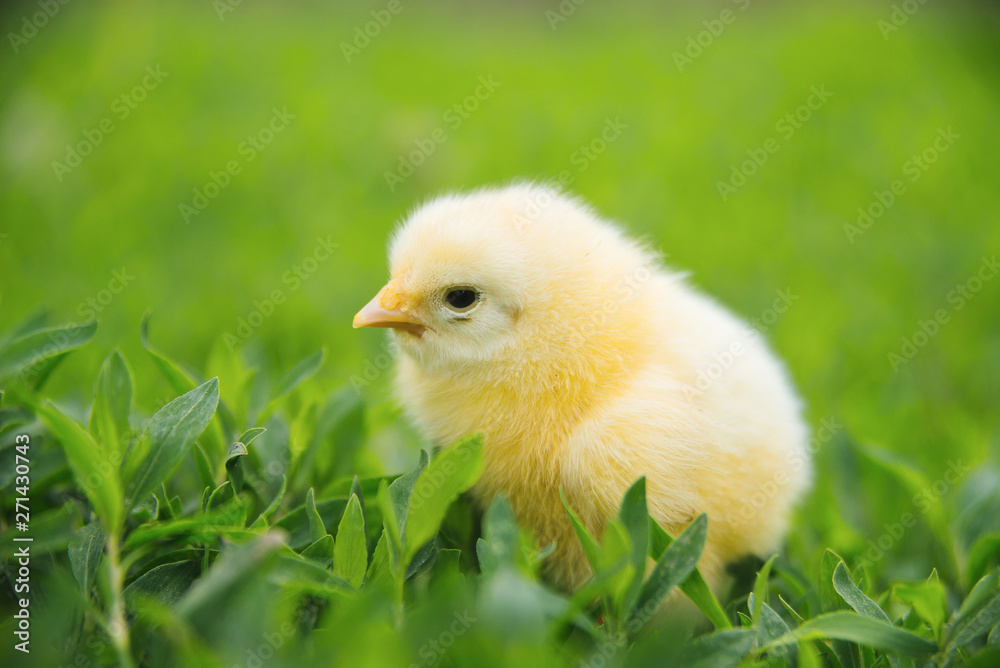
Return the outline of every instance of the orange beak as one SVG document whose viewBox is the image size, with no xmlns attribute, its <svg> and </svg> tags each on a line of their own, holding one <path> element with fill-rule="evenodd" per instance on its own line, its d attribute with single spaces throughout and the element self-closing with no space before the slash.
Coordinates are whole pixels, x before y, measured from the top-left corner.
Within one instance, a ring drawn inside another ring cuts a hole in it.
<svg viewBox="0 0 1000 668">
<path fill-rule="evenodd" d="M 419 336 L 426 330 L 426 325 L 412 313 L 412 303 L 399 291 L 398 278 L 393 278 L 354 318 L 352 327 L 394 328 L 404 330 Z"/>
</svg>

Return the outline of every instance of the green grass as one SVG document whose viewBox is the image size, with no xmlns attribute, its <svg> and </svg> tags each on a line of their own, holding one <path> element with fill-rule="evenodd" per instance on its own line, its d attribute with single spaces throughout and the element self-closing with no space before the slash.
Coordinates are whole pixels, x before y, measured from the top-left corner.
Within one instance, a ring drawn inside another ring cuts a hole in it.
<svg viewBox="0 0 1000 668">
<path fill-rule="evenodd" d="M 715 666 L 798 660 L 801 665 L 859 666 L 996 662 L 996 563 L 1000 549 L 1000 469 L 997 464 L 1000 283 L 983 262 L 999 253 L 998 13 L 987 3 L 926 4 L 886 40 L 878 29 L 893 3 L 822 5 L 601 3 L 589 0 L 551 30 L 544 7 L 410 3 L 348 64 L 340 47 L 386 3 L 352 7 L 243 3 L 220 20 L 211 4 L 68 3 L 34 36 L 0 60 L 0 434 L 4 575 L 0 655 L 5 665 L 72 665 L 74 660 L 159 665 L 459 665 L 664 665 L 717 651 Z M 382 335 L 350 329 L 351 317 L 385 281 L 384 243 L 394 224 L 417 203 L 440 191 L 517 178 L 556 180 L 664 251 L 669 262 L 747 319 L 763 318 L 781 291 L 794 297 L 764 334 L 785 360 L 808 405 L 819 475 L 779 559 L 743 565 L 718 610 L 683 564 L 698 549 L 698 535 L 645 534 L 638 486 L 626 500 L 620 523 L 593 551 L 603 577 L 577 597 L 558 593 L 538 579 L 539 550 L 498 505 L 481 521 L 462 495 L 476 470 L 449 481 L 413 517 L 408 500 L 423 446 L 391 401 Z M 697 601 L 724 632 L 700 626 L 692 646 L 670 627 L 637 629 L 632 611 L 648 593 L 631 564 L 646 553 L 664 560 L 659 575 Z M 16 654 L 15 459 L 18 433 L 30 435 L 32 654 Z M 107 118 L 115 127 L 74 170 L 57 176 L 51 164 Z M 681 72 L 673 56 L 728 7 L 736 18 Z M 232 160 L 240 171 L 187 225 L 179 208 Z M 416 144 L 446 135 L 411 176 L 391 189 L 385 177 Z M 844 229 L 898 179 L 906 187 L 862 235 Z M 251 160 L 242 144 L 285 108 L 293 116 Z M 768 145 L 767 160 L 724 200 L 717 184 Z M 167 73 L 125 117 L 118 98 L 142 83 L 149 67 Z M 815 86 L 833 93 L 792 133 L 781 120 L 807 102 Z M 628 126 L 593 161 L 580 157 L 610 119 Z M 911 162 L 949 128 L 958 136 L 926 171 Z M 480 77 L 500 83 L 465 119 L 451 109 L 476 91 Z M 5 37 L 39 7 L 17 3 L 0 12 Z M 36 329 L 91 320 L 99 324 L 59 334 Z M 240 322 L 264 315 L 244 338 Z"/>
</svg>

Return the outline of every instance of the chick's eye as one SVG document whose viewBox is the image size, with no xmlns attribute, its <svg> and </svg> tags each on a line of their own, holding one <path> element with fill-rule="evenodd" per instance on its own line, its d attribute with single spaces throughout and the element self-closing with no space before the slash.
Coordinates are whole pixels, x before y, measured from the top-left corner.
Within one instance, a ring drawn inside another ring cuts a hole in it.
<svg viewBox="0 0 1000 668">
<path fill-rule="evenodd" d="M 465 288 L 451 289 L 446 296 L 446 300 L 453 310 L 461 312 L 467 311 L 473 307 L 479 299 L 479 295 L 473 290 Z"/>
</svg>

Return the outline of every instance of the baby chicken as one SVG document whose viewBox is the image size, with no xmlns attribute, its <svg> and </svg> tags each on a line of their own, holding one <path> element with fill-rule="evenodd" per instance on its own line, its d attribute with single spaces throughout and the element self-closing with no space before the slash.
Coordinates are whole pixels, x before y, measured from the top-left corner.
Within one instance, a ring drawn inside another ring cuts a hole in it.
<svg viewBox="0 0 1000 668">
<path fill-rule="evenodd" d="M 354 318 L 354 327 L 391 327 L 401 353 L 397 362 L 397 393 L 411 419 L 433 443 L 445 445 L 472 431 L 485 434 L 485 471 L 472 493 L 484 506 L 498 492 L 507 498 L 520 524 L 534 530 L 540 545 L 557 544 L 545 567 L 552 581 L 568 590 L 578 587 L 592 574 L 560 500 L 559 488 L 591 532 L 600 537 L 605 520 L 615 515 L 625 490 L 641 476 L 646 476 L 649 511 L 674 536 L 703 511 L 709 516 L 709 535 L 698 567 L 717 591 L 727 563 L 748 554 L 769 555 L 782 543 L 792 507 L 808 487 L 811 469 L 800 405 L 783 368 L 755 330 L 685 283 L 684 276 L 661 267 L 655 254 L 578 201 L 544 186 L 522 184 L 440 197 L 419 208 L 395 233 L 390 248 L 391 281 Z"/>
</svg>

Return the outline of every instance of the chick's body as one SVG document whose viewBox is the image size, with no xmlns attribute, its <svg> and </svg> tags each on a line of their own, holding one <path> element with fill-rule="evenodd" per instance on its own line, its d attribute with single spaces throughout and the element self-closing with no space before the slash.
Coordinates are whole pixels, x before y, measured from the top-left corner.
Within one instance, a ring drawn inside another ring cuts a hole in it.
<svg viewBox="0 0 1000 668">
<path fill-rule="evenodd" d="M 753 330 L 660 265 L 654 255 L 576 201 L 539 186 L 521 185 L 440 198 L 418 209 L 396 234 L 391 247 L 391 281 L 354 324 L 393 327 L 401 350 L 397 372 L 397 394 L 417 426 L 432 441 L 443 446 L 472 431 L 485 434 L 485 470 L 473 493 L 483 505 L 498 493 L 506 496 L 521 524 L 534 530 L 540 545 L 557 544 L 545 567 L 553 580 L 564 588 L 577 588 L 591 573 L 560 500 L 559 488 L 590 530 L 600 536 L 605 520 L 615 515 L 625 490 L 640 476 L 646 476 L 649 512 L 674 535 L 703 511 L 709 515 L 709 536 L 699 567 L 713 586 L 718 588 L 725 563 L 750 553 L 765 555 L 777 550 L 787 529 L 790 510 L 809 484 L 807 436 L 798 401 L 782 367 Z M 472 292 L 477 300 L 464 310 Z"/>
</svg>

